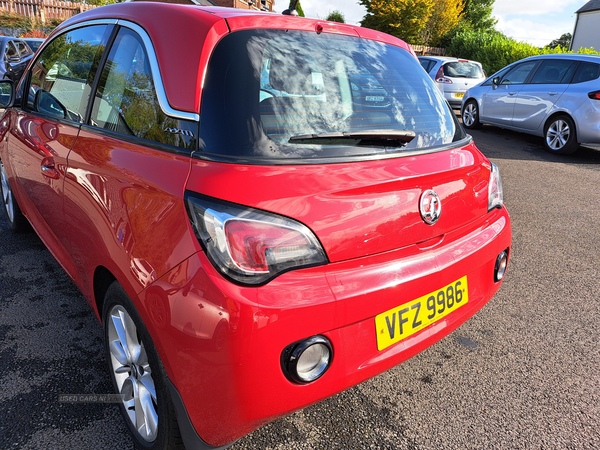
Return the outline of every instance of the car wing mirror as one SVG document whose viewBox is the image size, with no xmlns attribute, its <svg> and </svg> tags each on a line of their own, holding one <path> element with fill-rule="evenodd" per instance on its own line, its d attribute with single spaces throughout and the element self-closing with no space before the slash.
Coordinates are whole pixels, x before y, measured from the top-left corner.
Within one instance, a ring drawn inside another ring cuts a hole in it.
<svg viewBox="0 0 600 450">
<path fill-rule="evenodd" d="M 15 89 L 13 81 L 9 79 L 5 79 L 0 81 L 0 108 L 9 108 L 13 106 L 15 94 Z"/>
<path fill-rule="evenodd" d="M 67 110 L 65 106 L 53 95 L 47 91 L 43 89 L 38 89 L 34 97 L 34 107 L 36 111 L 45 114 L 61 119 L 67 118 Z"/>
<path fill-rule="evenodd" d="M 500 84 L 500 77 L 494 77 L 492 81 L 492 84 L 496 86 L 499 86 Z"/>
</svg>

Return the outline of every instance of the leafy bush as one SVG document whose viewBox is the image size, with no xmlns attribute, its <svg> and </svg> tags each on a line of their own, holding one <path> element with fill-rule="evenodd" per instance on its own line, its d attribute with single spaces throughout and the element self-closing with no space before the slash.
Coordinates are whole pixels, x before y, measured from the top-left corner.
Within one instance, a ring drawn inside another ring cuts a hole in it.
<svg viewBox="0 0 600 450">
<path fill-rule="evenodd" d="M 563 53 L 569 53 L 600 54 L 592 49 L 581 49 L 576 52 L 568 51 L 568 49 L 558 46 L 553 49 L 547 47 L 539 48 L 532 45 L 509 38 L 500 33 L 496 33 L 469 31 L 463 31 L 455 35 L 447 48 L 447 54 L 458 57 L 477 61 L 482 64 L 486 73 L 491 74 L 514 62 L 527 57 L 544 54 Z"/>
<path fill-rule="evenodd" d="M 40 38 L 45 39 L 48 35 L 49 34 L 45 32 L 42 30 L 38 29 L 34 29 L 24 33 L 19 37 L 24 38 Z"/>
</svg>

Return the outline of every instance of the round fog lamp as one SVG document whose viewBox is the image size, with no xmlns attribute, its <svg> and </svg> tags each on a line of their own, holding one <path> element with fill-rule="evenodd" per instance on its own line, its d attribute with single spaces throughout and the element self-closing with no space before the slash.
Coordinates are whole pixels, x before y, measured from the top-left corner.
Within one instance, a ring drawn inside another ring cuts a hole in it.
<svg viewBox="0 0 600 450">
<path fill-rule="evenodd" d="M 333 354 L 331 344 L 328 339 L 322 336 L 314 336 L 298 343 L 293 349 L 287 359 L 287 373 L 292 380 L 301 383 L 309 383 L 316 380 L 324 374 L 331 364 Z"/>
<path fill-rule="evenodd" d="M 506 250 L 498 255 L 495 266 L 494 277 L 494 282 L 498 282 L 502 280 L 506 272 L 507 263 L 508 259 L 508 251 Z"/>
</svg>

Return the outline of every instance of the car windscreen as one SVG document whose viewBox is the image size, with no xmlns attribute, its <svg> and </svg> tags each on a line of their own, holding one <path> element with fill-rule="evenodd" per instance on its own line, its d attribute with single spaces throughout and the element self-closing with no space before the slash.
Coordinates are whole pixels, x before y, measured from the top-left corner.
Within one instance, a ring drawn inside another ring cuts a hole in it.
<svg viewBox="0 0 600 450">
<path fill-rule="evenodd" d="M 244 30 L 235 32 L 223 38 L 214 50 L 206 74 L 201 105 L 200 134 L 200 148 L 204 153 L 236 158 L 277 159 L 300 159 L 380 155 L 440 147 L 464 139 L 466 135 L 430 78 L 425 74 L 416 58 L 400 47 L 353 37 L 286 30 Z"/>
<path fill-rule="evenodd" d="M 481 67 L 477 64 L 471 62 L 459 61 L 454 62 L 449 62 L 444 65 L 444 74 L 446 77 L 457 78 L 485 78 Z"/>
</svg>

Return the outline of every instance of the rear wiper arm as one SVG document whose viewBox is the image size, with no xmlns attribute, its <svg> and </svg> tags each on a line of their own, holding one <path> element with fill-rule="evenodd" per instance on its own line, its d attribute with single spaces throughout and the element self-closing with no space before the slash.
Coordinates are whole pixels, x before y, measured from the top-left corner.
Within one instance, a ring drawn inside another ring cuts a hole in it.
<svg viewBox="0 0 600 450">
<path fill-rule="evenodd" d="M 401 147 L 412 141 L 416 136 L 416 132 L 409 130 L 368 130 L 352 132 L 334 132 L 314 134 L 300 135 L 290 137 L 288 143 L 296 143 L 309 142 L 313 144 L 328 145 L 334 145 L 342 143 L 352 143 L 358 145 L 373 145 L 395 147 Z"/>
</svg>

